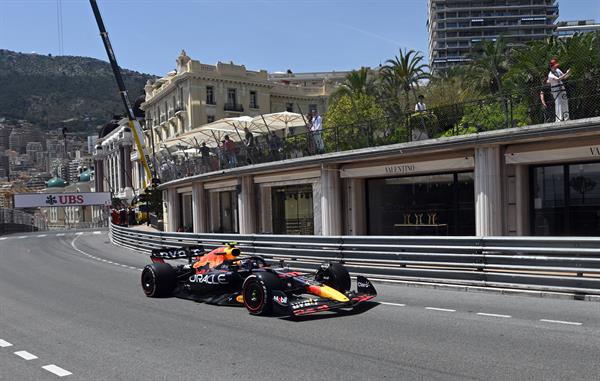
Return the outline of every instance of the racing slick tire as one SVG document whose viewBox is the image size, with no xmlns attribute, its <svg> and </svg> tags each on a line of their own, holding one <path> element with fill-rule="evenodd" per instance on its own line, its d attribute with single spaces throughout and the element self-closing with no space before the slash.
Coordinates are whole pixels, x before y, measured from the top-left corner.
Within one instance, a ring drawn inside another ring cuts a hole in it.
<svg viewBox="0 0 600 381">
<path fill-rule="evenodd" d="M 346 268 L 342 264 L 333 262 L 329 262 L 325 268 L 320 269 L 315 277 L 316 280 L 339 291 L 343 293 L 350 290 L 351 286 L 351 279 L 349 274 Z"/>
<path fill-rule="evenodd" d="M 272 290 L 278 288 L 279 281 L 276 275 L 269 273 L 262 273 L 259 275 L 254 274 L 247 277 L 243 283 L 242 290 L 244 305 L 251 315 L 267 315 L 271 313 L 273 308 L 273 295 Z"/>
<path fill-rule="evenodd" d="M 143 270 L 141 276 L 142 287 L 146 296 L 151 297 L 162 297 L 171 295 L 176 285 L 176 274 L 175 270 L 171 265 L 164 263 L 153 263 L 146 266 Z"/>
</svg>

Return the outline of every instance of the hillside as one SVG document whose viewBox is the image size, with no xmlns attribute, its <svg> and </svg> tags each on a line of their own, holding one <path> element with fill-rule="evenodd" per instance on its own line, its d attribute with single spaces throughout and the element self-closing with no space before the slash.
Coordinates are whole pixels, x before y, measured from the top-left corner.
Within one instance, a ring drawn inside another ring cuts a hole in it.
<svg viewBox="0 0 600 381">
<path fill-rule="evenodd" d="M 109 62 L 86 57 L 58 56 L 19 53 L 0 49 L 0 117 L 28 120 L 43 127 L 59 127 L 67 121 L 70 128 L 89 130 L 106 121 L 114 114 L 123 114 L 124 112 Z M 147 80 L 153 76 L 128 70 L 121 70 L 132 102 L 140 95 Z"/>
</svg>

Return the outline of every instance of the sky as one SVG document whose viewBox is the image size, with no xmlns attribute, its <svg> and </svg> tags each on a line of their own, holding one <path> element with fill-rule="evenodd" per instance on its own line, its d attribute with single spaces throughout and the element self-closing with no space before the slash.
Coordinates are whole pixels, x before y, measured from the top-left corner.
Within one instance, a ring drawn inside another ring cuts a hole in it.
<svg viewBox="0 0 600 381">
<path fill-rule="evenodd" d="M 131 0 L 97 0 L 120 67 L 157 75 L 164 75 L 175 67 L 175 59 L 183 48 L 191 58 L 207 64 L 214 64 L 218 61 L 242 64 L 251 70 L 307 72 L 352 70 L 365 66 L 375 67 L 398 54 L 398 50 L 407 48 L 422 51 L 427 58 L 427 0 Z M 60 55 L 64 55 L 87 56 L 107 60 L 89 2 L 85 0 L 0 0 L 0 48 L 21 52 Z M 560 20 L 600 19 L 600 0 L 560 0 Z"/>
</svg>

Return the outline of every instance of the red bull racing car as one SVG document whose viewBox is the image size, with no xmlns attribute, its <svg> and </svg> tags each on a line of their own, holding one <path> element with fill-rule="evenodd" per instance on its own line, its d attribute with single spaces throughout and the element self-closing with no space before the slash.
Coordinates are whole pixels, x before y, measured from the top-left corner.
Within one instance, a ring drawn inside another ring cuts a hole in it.
<svg viewBox="0 0 600 381">
<path fill-rule="evenodd" d="M 376 290 L 368 279 L 361 276 L 357 276 L 357 291 L 351 291 L 351 281 L 348 271 L 341 263 L 324 262 L 313 275 L 289 270 L 284 265 L 276 266 L 269 265 L 261 256 L 240 257 L 240 249 L 233 244 L 227 244 L 208 253 L 200 246 L 193 246 L 176 249 L 153 249 L 151 256 L 152 264 L 147 265 L 142 271 L 141 280 L 143 290 L 147 297 L 161 297 L 172 296 L 219 305 L 244 305 L 251 314 L 260 315 L 271 314 L 289 316 L 304 315 L 319 312 L 353 307 L 376 296 Z M 171 265 L 164 260 L 187 259 L 188 264 Z"/>
</svg>

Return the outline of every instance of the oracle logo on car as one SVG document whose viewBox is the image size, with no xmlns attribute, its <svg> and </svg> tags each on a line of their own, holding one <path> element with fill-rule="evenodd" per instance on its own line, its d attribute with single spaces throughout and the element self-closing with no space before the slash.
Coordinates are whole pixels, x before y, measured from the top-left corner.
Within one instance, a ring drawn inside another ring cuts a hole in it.
<svg viewBox="0 0 600 381">
<path fill-rule="evenodd" d="M 189 277 L 189 282 L 194 283 L 200 283 L 212 285 L 223 284 L 227 284 L 229 283 L 226 277 L 226 274 L 216 274 L 213 273 L 209 274 L 204 275 L 200 274 L 195 274 Z"/>
</svg>

